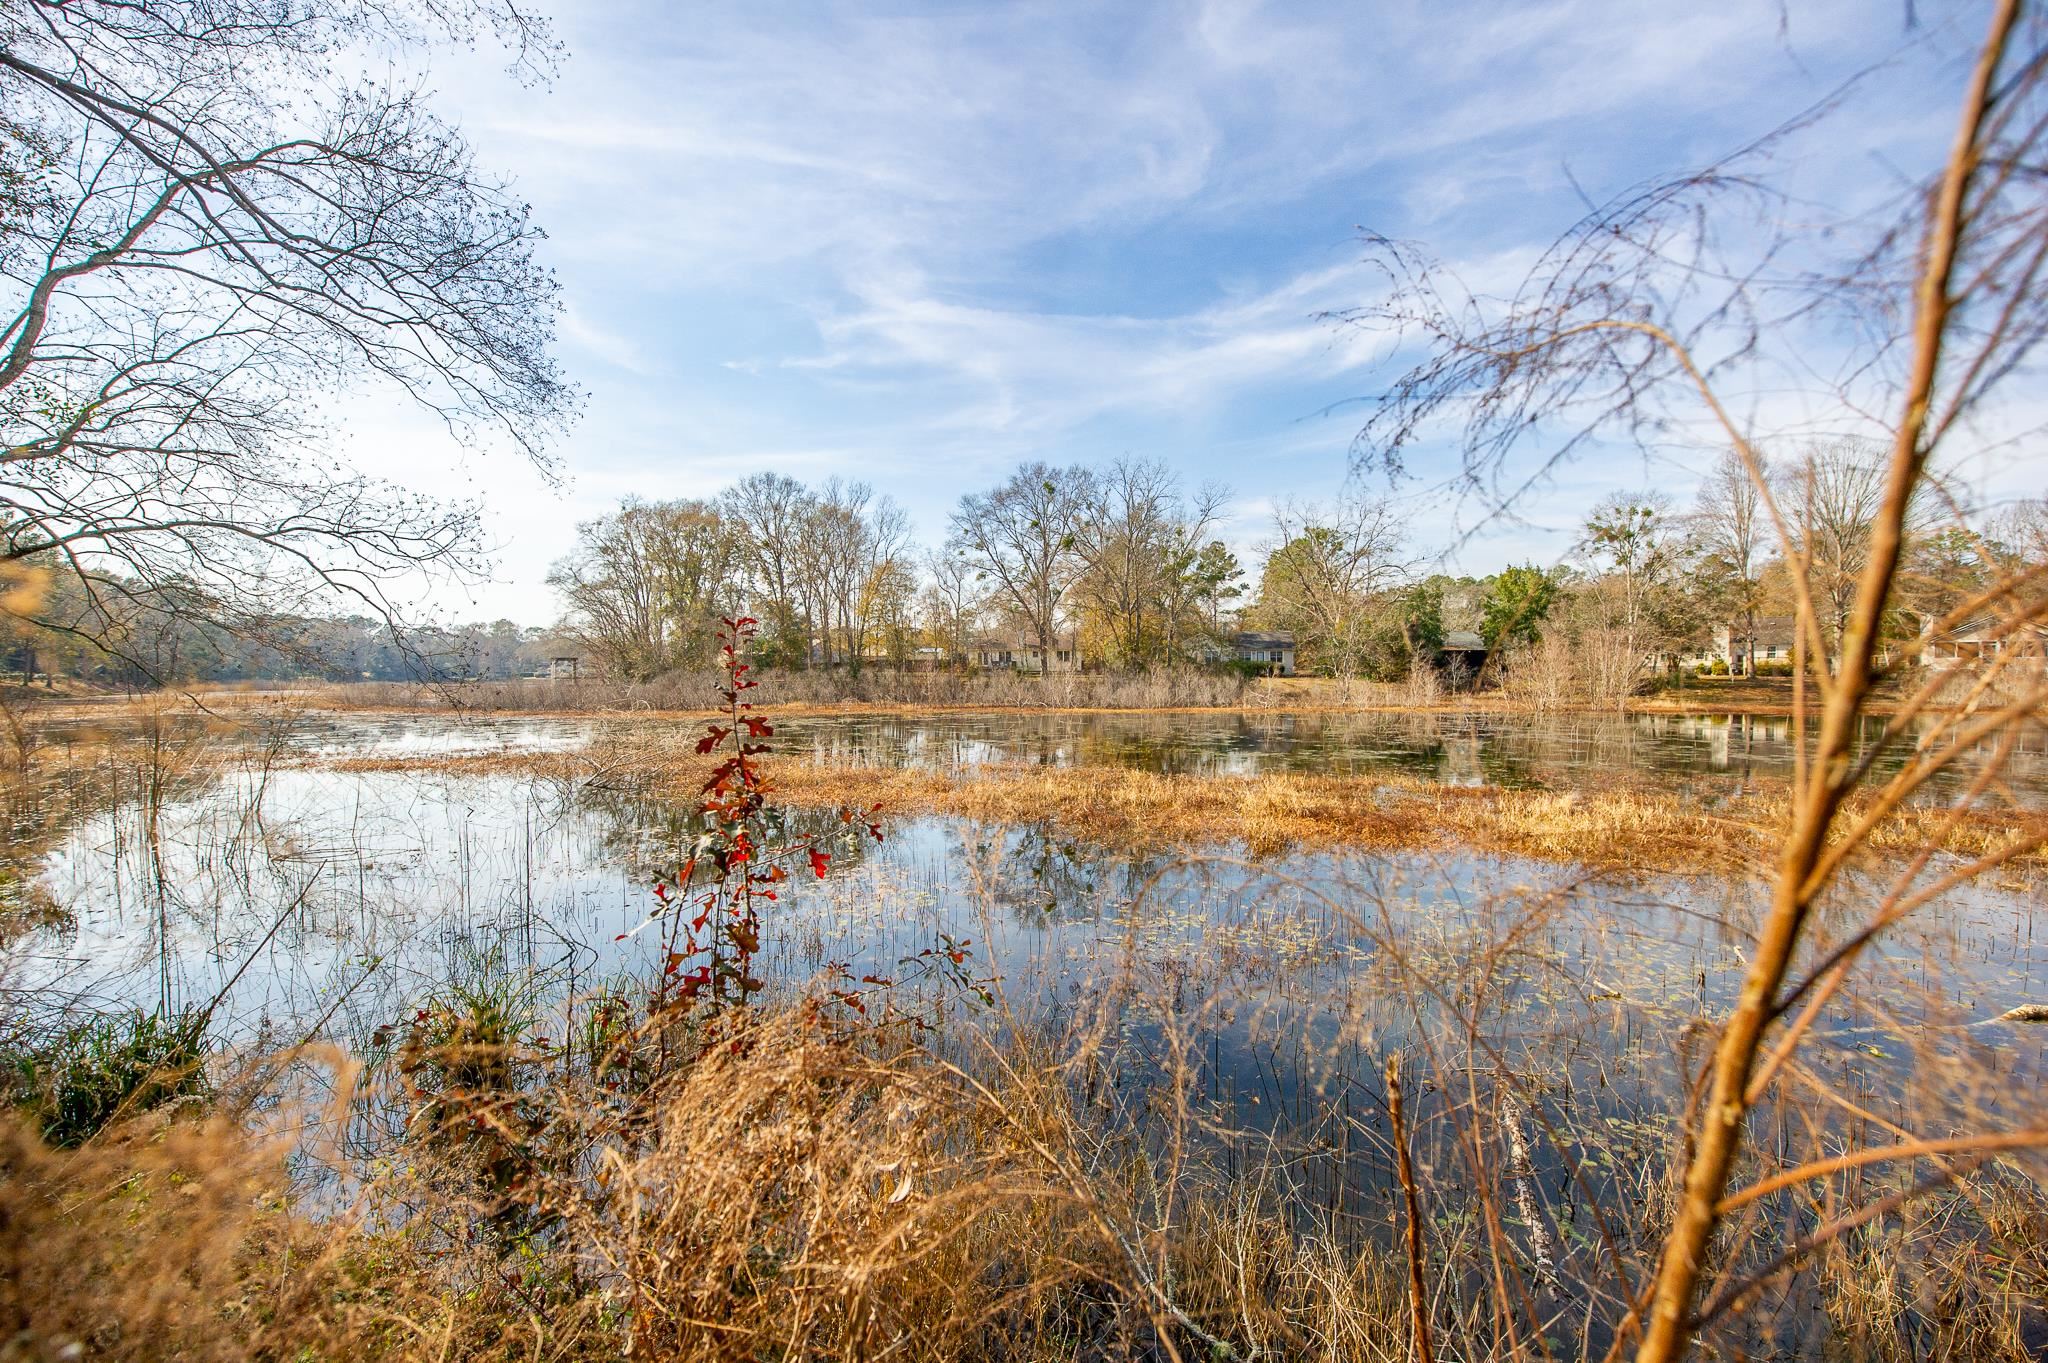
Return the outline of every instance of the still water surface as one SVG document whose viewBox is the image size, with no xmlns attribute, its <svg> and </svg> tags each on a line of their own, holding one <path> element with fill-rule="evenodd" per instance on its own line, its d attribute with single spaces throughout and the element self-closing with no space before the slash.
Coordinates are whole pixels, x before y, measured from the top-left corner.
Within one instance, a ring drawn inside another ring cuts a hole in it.
<svg viewBox="0 0 2048 1363">
<path fill-rule="evenodd" d="M 73 826 L 46 859 L 42 881 L 61 914 L 10 952 L 5 985 L 84 1006 L 221 1004 L 220 1016 L 246 1035 L 281 1041 L 312 1028 L 360 1038 L 449 977 L 489 965 L 538 971 L 564 999 L 646 961 L 652 883 L 674 873 L 695 830 L 690 809 L 560 779 L 331 770 L 321 759 L 619 746 L 657 721 L 313 715 L 292 719 L 288 747 L 310 765 L 263 765 L 252 754 L 279 737 L 250 730 L 250 756 L 160 803 L 121 799 Z M 1582 1018 L 1634 1009 L 1701 1009 L 1726 990 L 1760 896 L 1756 886 L 1694 877 L 1590 882 L 1575 869 L 1499 857 L 1286 855 L 1246 863 L 1227 850 L 1193 861 L 1109 857 L 1035 831 L 929 817 L 895 822 L 884 843 L 841 845 L 832 874 L 789 895 L 769 924 L 767 965 L 791 986 L 835 961 L 880 974 L 941 935 L 974 940 L 977 968 L 1016 999 L 1059 1000 L 1138 967 L 1275 1008 L 1316 1010 L 1361 988 L 1390 926 L 1468 940 L 1453 956 L 1534 913 L 1547 925 L 1538 972 L 1601 1003 Z M 1711 793 L 1790 771 L 1789 721 L 1750 718 L 1197 715 L 996 715 L 798 720 L 779 724 L 777 749 L 841 761 L 968 768 L 987 763 L 1110 764 L 1203 773 L 1399 770 L 1446 781 L 1558 786 L 1643 780 Z M 1893 948 L 1974 1018 L 2048 995 L 2048 947 L 2033 943 L 2035 887 L 2015 881 L 1950 896 Z M 2048 787 L 2038 751 L 2016 762 L 2013 799 L 2038 805 Z M 1845 889 L 1844 921 L 1876 887 Z"/>
<path fill-rule="evenodd" d="M 860 715 L 777 719 L 776 750 L 823 760 L 957 770 L 998 763 L 1056 766 L 1110 765 L 1173 773 L 1239 775 L 1278 771 L 1360 774 L 1399 772 L 1452 784 L 1568 788 L 1623 780 L 1727 789 L 1752 781 L 1789 779 L 1796 761 L 1789 717 L 1736 714 L 1660 715 L 1529 715 L 1194 711 L 1171 713 L 943 712 L 920 715 Z M 244 723 L 241 741 L 251 745 L 287 726 L 291 750 L 329 756 L 402 757 L 629 746 L 637 740 L 696 732 L 701 722 L 674 718 L 306 714 L 283 712 Z M 2035 808 L 2048 802 L 2048 725 L 2023 731 L 2008 764 L 2010 798 Z M 1923 726 L 1914 723 L 1874 764 L 1882 775 L 1910 756 Z M 82 716 L 46 725 L 54 742 L 97 725 Z M 1859 753 L 1882 738 L 1886 720 L 1865 720 Z M 1934 794 L 1953 793 L 1967 781 L 1967 765 L 1936 783 Z"/>
</svg>

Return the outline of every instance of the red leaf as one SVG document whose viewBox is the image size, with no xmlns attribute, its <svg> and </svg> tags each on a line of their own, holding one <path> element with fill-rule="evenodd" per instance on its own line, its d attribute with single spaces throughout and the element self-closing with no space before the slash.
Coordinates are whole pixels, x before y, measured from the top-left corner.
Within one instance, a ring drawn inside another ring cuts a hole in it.
<svg viewBox="0 0 2048 1363">
<path fill-rule="evenodd" d="M 822 879 L 825 875 L 830 858 L 828 854 L 812 848 L 809 853 L 810 864 L 816 877 Z"/>
</svg>

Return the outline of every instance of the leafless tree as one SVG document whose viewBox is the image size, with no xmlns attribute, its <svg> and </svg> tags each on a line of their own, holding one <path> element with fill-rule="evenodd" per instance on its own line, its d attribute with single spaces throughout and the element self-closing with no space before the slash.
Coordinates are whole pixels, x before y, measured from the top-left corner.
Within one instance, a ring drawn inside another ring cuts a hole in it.
<svg viewBox="0 0 2048 1363">
<path fill-rule="evenodd" d="M 1400 515 L 1391 503 L 1351 488 L 1332 505 L 1313 508 L 1292 502 L 1284 503 L 1274 512 L 1274 540 L 1267 552 L 1257 611 L 1261 620 L 1294 631 L 1299 645 L 1345 679 L 1357 674 L 1370 636 L 1385 623 L 1388 593 L 1409 581 L 1413 568 L 1406 555 L 1407 537 Z"/>
<path fill-rule="evenodd" d="M 1578 551 L 1590 574 L 1576 594 L 1586 636 L 1580 642 L 1601 663 L 1588 674 L 1592 696 L 1619 701 L 1629 695 L 1663 652 L 1697 630 L 1697 622 L 1680 599 L 1680 579 L 1685 567 L 1683 547 L 1665 498 L 1654 492 L 1610 494 L 1596 506 L 1584 525 Z"/>
<path fill-rule="evenodd" d="M 1885 493 L 1884 449 L 1862 441 L 1838 440 L 1811 447 L 1778 470 L 1778 499 L 1792 517 L 1793 542 L 1788 561 L 1789 571 L 1804 578 L 1806 590 L 1812 595 L 1828 647 L 1838 647 L 1872 548 L 1875 524 Z"/>
<path fill-rule="evenodd" d="M 1202 541 L 1215 526 L 1229 497 L 1228 489 L 1218 483 L 1204 486 L 1170 531 L 1162 550 L 1162 563 L 1153 603 L 1159 617 L 1163 657 L 1171 663 L 1188 659 L 1194 644 L 1219 637 L 1224 591 L 1237 590 L 1224 578 L 1236 566 L 1219 540 Z"/>
<path fill-rule="evenodd" d="M 611 675 L 642 680 L 677 667 L 711 665 L 720 619 L 740 612 L 743 581 L 740 539 L 712 505 L 697 501 L 650 503 L 629 501 L 615 513 L 579 526 L 575 550 L 550 572 L 549 583 L 561 594 L 566 610 L 563 631 L 580 640 Z"/>
<path fill-rule="evenodd" d="M 891 661 L 900 665 L 907 657 L 910 611 L 916 588 L 915 557 L 906 513 L 890 498 L 883 495 L 865 508 L 865 514 L 858 518 L 851 548 L 855 587 L 845 625 L 851 663 L 857 671 L 871 645 L 880 641 Z"/>
<path fill-rule="evenodd" d="M 1769 552 L 1769 531 L 1761 504 L 1758 486 L 1736 452 L 1724 453 L 1700 485 L 1690 522 L 1708 581 L 1708 595 L 1730 618 L 1728 623 L 1741 626 L 1734 642 L 1741 645 L 1740 672 L 1754 675 L 1757 619 L 1762 603 L 1763 576 Z"/>
<path fill-rule="evenodd" d="M 762 471 L 739 481 L 721 499 L 722 514 L 744 531 L 739 540 L 751 580 L 752 613 L 764 623 L 762 642 L 777 661 L 808 664 L 814 624 L 800 587 L 804 571 L 802 556 L 805 528 L 816 510 L 816 497 L 795 478 Z"/>
<path fill-rule="evenodd" d="M 1041 647 L 1050 648 L 1057 634 L 1067 596 L 1084 563 L 1079 546 L 1079 529 L 1094 492 L 1094 481 L 1084 468 L 1057 468 L 1036 462 L 1023 465 L 1006 482 L 988 492 L 964 496 L 952 517 L 949 547 L 962 555 L 984 577 L 998 608 L 1014 614 Z"/>
<path fill-rule="evenodd" d="M 1138 667 L 1159 659 L 1174 660 L 1190 625 L 1200 584 L 1193 575 L 1203 536 L 1214 523 L 1228 490 L 1207 484 L 1191 500 L 1183 496 L 1178 477 L 1162 461 L 1122 459 L 1095 476 L 1096 495 L 1078 522 L 1077 546 L 1082 566 L 1073 591 L 1080 608 L 1101 630 L 1110 656 L 1123 666 Z"/>
<path fill-rule="evenodd" d="M 366 54 L 398 64 L 423 45 L 497 31 L 529 75 L 550 60 L 546 31 L 506 0 L 160 0 L 20 0 L 0 10 L 0 108 L 12 185 L 0 234 L 0 503 L 6 525 L 0 558 L 58 565 L 98 596 L 178 591 L 236 620 L 300 609 L 336 590 L 387 616 L 395 577 L 477 566 L 476 507 L 435 503 L 363 476 L 328 455 L 322 403 L 365 388 L 401 393 L 466 441 L 498 436 L 540 463 L 574 402 L 550 355 L 557 284 L 533 257 L 539 231 L 506 183 L 478 171 L 460 134 L 435 116 L 399 66 L 389 76 L 342 80 L 333 68 Z"/>
<path fill-rule="evenodd" d="M 2002 508 L 1994 515 L 1988 528 L 1989 556 L 2007 573 L 2022 572 L 2048 564 L 2048 497 L 2035 497 L 2022 500 Z"/>
<path fill-rule="evenodd" d="M 1859 924 L 1824 923 L 1815 908 L 1876 830 L 1939 772 L 1966 773 L 1965 797 L 1944 807 L 1952 820 L 1991 790 L 2026 721 L 2048 703 L 2038 627 L 2048 609 L 2042 569 L 2009 572 L 1932 625 L 1932 634 L 1970 613 L 1993 617 L 1999 646 L 1964 679 L 1909 676 L 1912 647 L 1881 662 L 1879 644 L 1916 514 L 1944 448 L 2014 375 L 2026 373 L 2048 328 L 2041 273 L 2048 264 L 2048 25 L 2021 0 L 1992 0 L 1987 35 L 1965 68 L 1958 121 L 1948 152 L 1880 219 L 1831 220 L 1809 201 L 1792 205 L 1772 181 L 1769 138 L 1727 165 L 1653 184 L 1595 210 L 1538 262 L 1521 289 L 1503 303 L 1474 297 L 1412 248 L 1374 239 L 1393 288 L 1353 321 L 1397 327 L 1424 346 L 1424 360 L 1393 380 L 1359 438 L 1365 463 L 1396 468 L 1426 431 L 1461 430 L 1461 482 L 1498 503 L 1598 441 L 1648 440 L 1676 426 L 1711 425 L 1742 462 L 1782 556 L 1796 561 L 1803 545 L 1797 516 L 1767 479 L 1760 447 L 1787 434 L 1757 427 L 1757 405 L 1730 401 L 1766 365 L 1825 336 L 1858 338 L 1833 384 L 1845 425 L 1863 417 L 1876 448 L 1867 523 L 1839 606 L 1798 571 L 1790 575 L 1799 624 L 1794 719 L 1799 764 L 1768 902 L 1758 909 L 1738 996 L 1721 1018 L 1683 1123 L 1673 1214 L 1645 1279 L 1622 1278 L 1627 1310 L 1615 1323 L 1615 1351 L 1633 1348 L 1640 1363 L 1667 1363 L 1823 1245 L 1964 1176 L 1998 1152 L 2038 1143 L 2040 1131 L 1984 1131 L 1982 1113 L 1959 1109 L 1946 1120 L 1979 1134 L 1921 1141 L 1912 1130 L 1925 1113 L 1884 1118 L 1902 1136 L 1896 1145 L 1827 1150 L 1733 1190 L 1740 1153 L 1771 1162 L 1749 1137 L 1758 1107 L 1787 1101 L 1801 1047 L 1873 941 L 1950 891 L 2043 845 L 2038 826 L 2023 825 L 1952 865 L 1923 846 L 1856 902 L 1868 906 Z M 1848 1169 L 1932 1158 L 1931 1173 L 1884 1198 L 1828 1207 L 1781 1247 L 1765 1251 L 1747 1234 L 1770 1199 Z M 1874 744 L 1863 743 L 1873 690 L 1891 671 L 1907 687 Z M 1956 30 L 1944 23 L 1922 41 L 1943 42 Z M 1963 704 L 1935 706 L 1960 683 Z"/>
<path fill-rule="evenodd" d="M 922 621 L 931 643 L 946 650 L 947 662 L 957 666 L 965 661 L 984 609 L 985 599 L 976 571 L 962 554 L 931 550 L 924 561 L 927 579 L 922 595 Z"/>
</svg>

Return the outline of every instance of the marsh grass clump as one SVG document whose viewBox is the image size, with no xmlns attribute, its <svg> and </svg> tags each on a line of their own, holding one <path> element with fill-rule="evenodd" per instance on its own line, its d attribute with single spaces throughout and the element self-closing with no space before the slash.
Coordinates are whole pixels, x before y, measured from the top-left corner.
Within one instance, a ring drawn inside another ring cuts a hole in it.
<svg viewBox="0 0 2048 1363">
<path fill-rule="evenodd" d="M 530 982 L 505 969 L 501 960 L 489 958 L 475 961 L 461 976 L 434 992 L 406 1023 L 389 1060 L 404 1099 L 404 1141 L 412 1151 L 431 1154 L 442 1171 L 458 1178 L 478 1216 L 472 1225 L 492 1243 L 505 1243 L 532 1232 L 538 1223 L 530 1194 L 538 1170 L 560 1156 L 544 1141 L 545 1119 L 538 1098 L 549 1039 L 540 1035 L 537 1004 Z M 394 1028 L 381 1028 L 374 1042 L 391 1046 Z"/>
<path fill-rule="evenodd" d="M 93 1138 L 112 1122 L 185 1100 L 203 1101 L 209 1093 L 205 1013 L 193 1009 L 170 1017 L 136 1011 L 107 1015 L 61 1025 L 44 1034 L 17 1040 L 0 1051 L 0 1082 L 9 1101 L 50 1145 L 73 1148 Z"/>
<path fill-rule="evenodd" d="M 1149 1231 L 1132 1216 L 1158 1189 L 1127 1137 L 1093 1134 L 1064 1072 L 1018 1059 L 990 1084 L 907 1047 L 831 1036 L 808 1009 L 750 1013 L 744 1046 L 712 1046 L 670 1070 L 638 1106 L 648 1121 L 631 1137 L 557 1072 L 527 1093 L 565 1131 L 606 1137 L 594 1161 L 550 1170 L 531 1191 L 555 1220 L 515 1245 L 463 1243 L 449 1229 L 474 1211 L 455 1184 L 422 1172 L 436 1158 L 432 1143 L 353 1164 L 358 1198 L 339 1212 L 294 1201 L 282 1145 L 220 1121 L 124 1122 L 87 1147 L 57 1150 L 18 1126 L 0 1135 L 0 1317 L 18 1357 L 247 1359 L 296 1357 L 746 1360 L 814 1356 L 927 1360 L 1202 1356 L 1210 1328 L 1250 1321 L 1277 1340 L 1353 1309 L 1327 1299 L 1319 1274 L 1367 1277 L 1357 1265 L 1299 1258 L 1281 1223 L 1247 1203 L 1191 1197 L 1188 1225 Z M 1168 1299 L 1161 1275 L 1186 1279 L 1193 1313 Z M 1298 1300 L 1283 1312 L 1259 1295 L 1283 1282 Z M 1251 1279 L 1219 1271 L 1244 1254 Z"/>
</svg>

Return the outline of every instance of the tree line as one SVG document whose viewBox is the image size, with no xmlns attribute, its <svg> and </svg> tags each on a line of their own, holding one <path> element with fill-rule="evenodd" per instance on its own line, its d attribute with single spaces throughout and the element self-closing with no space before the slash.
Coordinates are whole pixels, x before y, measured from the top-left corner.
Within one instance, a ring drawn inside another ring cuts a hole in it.
<svg viewBox="0 0 2048 1363">
<path fill-rule="evenodd" d="M 1277 537 L 1246 619 L 1294 632 L 1304 666 L 1332 675 L 1398 681 L 1423 660 L 1434 660 L 1452 633 L 1475 635 L 1491 672 L 1517 669 L 1564 694 L 1619 697 L 1727 632 L 1734 672 L 1756 672 L 1758 639 L 1769 628 L 1782 638 L 1802 584 L 1819 604 L 1823 651 L 1836 649 L 1870 551 L 1871 529 L 1883 496 L 1882 451 L 1846 440 L 1814 444 L 1765 461 L 1772 498 L 1787 521 L 1788 555 L 1740 458 L 1729 452 L 1711 467 L 1688 506 L 1655 491 L 1612 493 L 1588 510 L 1570 555 L 1553 565 L 1522 564 L 1480 579 L 1426 571 L 1427 559 L 1413 552 L 1400 517 L 1388 502 L 1354 494 L 1315 514 L 1285 507 L 1276 515 Z M 2048 502 L 2028 500 L 1982 516 L 1965 516 L 1948 490 L 1931 482 L 1912 514 L 1906 554 L 1886 627 L 1890 643 L 1909 639 L 2010 572 L 2048 563 Z"/>
<path fill-rule="evenodd" d="M 64 677 L 107 688 L 150 689 L 167 682 L 289 680 L 427 682 L 510 679 L 543 673 L 565 649 L 552 631 L 502 620 L 456 625 L 398 626 L 381 615 L 268 614 L 237 610 L 190 582 L 160 582 L 147 591 L 124 594 L 31 564 L 0 567 L 0 673 L 26 681 Z"/>
<path fill-rule="evenodd" d="M 778 473 L 752 474 L 715 498 L 627 502 L 616 511 L 578 527 L 575 547 L 549 574 L 566 607 L 559 629 L 609 674 L 637 680 L 708 661 L 720 618 L 745 614 L 760 620 L 759 657 L 766 665 L 799 668 L 968 663 L 982 637 L 1069 648 L 1110 666 L 1139 667 L 1201 658 L 1230 619 L 1245 576 L 1234 555 L 1212 535 L 1228 493 L 1214 485 L 1187 493 L 1174 472 L 1160 461 L 1124 460 L 1101 470 L 1027 462 L 996 487 L 961 498 L 942 545 L 919 547 L 901 507 L 866 484 L 832 480 L 813 488 Z"/>
<path fill-rule="evenodd" d="M 797 668 L 972 664 L 978 640 L 1072 649 L 1091 665 L 1130 669 L 1227 660 L 1233 630 L 1285 631 L 1294 637 L 1300 671 L 1389 682 L 1438 665 L 1452 636 L 1475 636 L 1490 671 L 1550 669 L 1576 694 L 1621 695 L 1725 625 L 1737 649 L 1737 670 L 1754 671 L 1759 622 L 1791 612 L 1796 573 L 1832 614 L 1824 624 L 1836 641 L 1863 565 L 1882 488 L 1878 452 L 1842 440 L 1787 452 L 1770 471 L 1775 501 L 1789 519 L 1793 554 L 1786 556 L 1739 458 L 1730 453 L 1712 467 L 1685 508 L 1659 493 L 1615 493 L 1588 510 L 1573 551 L 1560 563 L 1516 565 L 1481 578 L 1436 571 L 1439 555 L 1413 543 L 1404 508 L 1357 485 L 1321 504 L 1284 503 L 1275 513 L 1254 581 L 1216 532 L 1229 492 L 1216 484 L 1189 491 L 1165 462 L 1127 458 L 1100 469 L 1026 462 L 995 486 L 960 498 L 942 544 L 918 547 L 900 507 L 864 484 L 832 481 L 814 489 L 781 474 L 756 473 L 713 499 L 629 503 L 579 528 L 575 550 L 550 575 L 567 608 L 558 628 L 608 674 L 637 679 L 705 662 L 722 616 L 748 614 L 761 620 L 760 660 Z M 2041 556 L 2046 519 L 2038 502 L 1972 520 L 1935 484 L 1915 525 L 1892 628 L 1903 638 L 2027 555 Z"/>
<path fill-rule="evenodd" d="M 578 527 L 573 548 L 549 573 L 564 610 L 547 629 L 499 622 L 403 629 L 381 614 L 268 613 L 213 596 L 197 580 L 160 580 L 129 592 L 22 561 L 0 570 L 0 668 L 131 687 L 167 680 L 499 680 L 548 674 L 555 658 L 572 654 L 588 674 L 638 681 L 708 663 L 721 618 L 745 613 L 761 620 L 757 661 L 784 668 L 973 667 L 980 645 L 1070 647 L 1087 665 L 1125 669 L 1228 664 L 1235 631 L 1287 632 L 1302 673 L 1386 683 L 1483 655 L 1482 675 L 1452 679 L 1487 684 L 1510 673 L 1557 696 L 1624 696 L 1726 627 L 1737 672 L 1755 672 L 1765 622 L 1791 613 L 1796 573 L 1816 600 L 1833 643 L 1863 568 L 1881 487 L 1876 457 L 1851 441 L 1800 449 L 1772 465 L 1769 480 L 1795 550 L 1784 555 L 1753 483 L 1733 454 L 1713 466 L 1686 507 L 1656 492 L 1614 493 L 1587 511 L 1573 551 L 1557 564 L 1519 564 L 1482 577 L 1442 572 L 1429 548 L 1412 543 L 1404 508 L 1357 485 L 1319 504 L 1283 503 L 1275 512 L 1253 576 L 1215 533 L 1229 490 L 1213 484 L 1190 492 L 1162 461 L 1121 460 L 1104 469 L 1024 463 L 996 486 L 961 497 L 940 545 L 919 547 L 901 507 L 865 484 L 831 480 L 814 487 L 777 473 L 755 473 L 713 498 L 629 502 Z M 2039 500 L 1970 519 L 1936 484 L 1918 509 L 1888 629 L 1903 640 L 2009 571 L 2048 562 L 2048 512 Z"/>
</svg>

